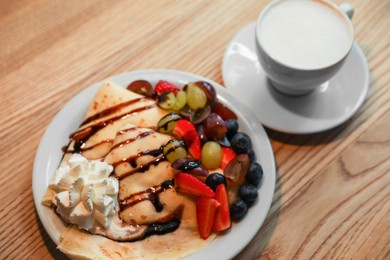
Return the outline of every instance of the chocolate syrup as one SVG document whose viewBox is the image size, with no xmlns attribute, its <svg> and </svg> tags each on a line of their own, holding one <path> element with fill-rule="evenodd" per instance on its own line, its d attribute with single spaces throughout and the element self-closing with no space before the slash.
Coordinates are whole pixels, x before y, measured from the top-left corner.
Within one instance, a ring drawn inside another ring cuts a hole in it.
<svg viewBox="0 0 390 260">
<path fill-rule="evenodd" d="M 74 148 L 73 146 L 74 151 L 79 151 L 81 147 L 89 138 L 108 125 L 113 123 L 118 120 L 125 118 L 129 116 L 134 115 L 145 110 L 150 109 L 156 107 L 156 104 L 151 104 L 153 105 L 149 105 L 137 108 L 130 111 L 111 118 L 98 122 L 75 132 L 70 135 L 70 139 L 75 141 Z"/>
<path fill-rule="evenodd" d="M 84 145 L 83 143 L 79 143 L 77 140 L 74 146 L 75 149 L 73 150 L 66 150 L 65 148 L 65 151 L 63 150 L 64 153 L 81 153 L 86 151 L 91 150 L 100 145 L 107 143 L 113 143 L 114 140 L 110 139 L 107 139 L 100 142 L 88 147 L 84 147 L 83 145 Z"/>
<path fill-rule="evenodd" d="M 119 201 L 120 211 L 122 211 L 127 208 L 136 205 L 136 204 L 145 200 L 149 200 L 153 205 L 155 208 L 157 212 L 161 212 L 163 209 L 163 205 L 160 201 L 158 195 L 162 192 L 168 189 L 170 189 L 174 187 L 174 179 L 170 179 L 163 182 L 159 185 L 154 186 L 144 191 L 142 191 L 132 194 L 129 196 L 120 200 Z"/>
<path fill-rule="evenodd" d="M 140 172 L 138 173 L 142 173 L 148 170 L 152 165 L 156 166 L 161 162 L 166 160 L 165 156 L 161 156 L 143 165 L 141 165 L 134 169 L 129 171 L 122 174 L 120 175 L 122 176 L 117 177 L 119 181 L 131 175 Z"/>
<path fill-rule="evenodd" d="M 84 125 L 88 123 L 103 117 L 107 116 L 116 112 L 122 109 L 127 106 L 135 103 L 139 101 L 143 101 L 148 100 L 143 97 L 140 98 L 124 102 L 110 107 L 105 109 L 102 111 L 91 116 L 87 118 L 82 122 L 80 126 Z"/>
</svg>

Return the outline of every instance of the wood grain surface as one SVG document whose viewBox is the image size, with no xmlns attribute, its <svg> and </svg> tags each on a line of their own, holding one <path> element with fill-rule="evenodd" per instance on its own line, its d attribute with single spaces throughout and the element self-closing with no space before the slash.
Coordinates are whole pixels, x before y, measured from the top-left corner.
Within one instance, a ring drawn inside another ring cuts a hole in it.
<svg viewBox="0 0 390 260">
<path fill-rule="evenodd" d="M 67 259 L 56 248 L 43 227 L 35 211 L 32 194 L 32 170 L 35 153 L 44 131 L 57 112 L 75 95 L 95 82 L 124 71 L 159 68 L 183 70 L 204 76 L 222 84 L 221 62 L 226 45 L 239 29 L 255 20 L 268 1 L 251 0 L 239 1 L 228 0 L 198 1 L 136 1 L 18 0 L 0 0 L 0 153 L 0 259 Z M 390 61 L 390 2 L 386 0 L 350 0 L 356 9 L 353 19 L 356 40 L 366 55 L 371 73 L 371 85 L 366 102 L 353 118 L 339 127 L 326 132 L 309 135 L 289 135 L 267 129 L 272 145 L 277 165 L 277 183 L 272 206 L 264 224 L 250 244 L 238 255 L 236 259 L 390 259 Z"/>
</svg>

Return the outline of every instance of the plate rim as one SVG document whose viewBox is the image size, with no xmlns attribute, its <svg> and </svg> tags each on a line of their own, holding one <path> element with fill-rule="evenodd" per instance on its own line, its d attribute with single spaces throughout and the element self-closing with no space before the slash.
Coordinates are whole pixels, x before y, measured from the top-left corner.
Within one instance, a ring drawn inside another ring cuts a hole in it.
<svg viewBox="0 0 390 260">
<path fill-rule="evenodd" d="M 258 150 L 263 156 L 268 157 L 266 178 L 268 187 L 264 187 L 264 179 L 259 191 L 266 190 L 268 195 L 261 204 L 257 203 L 264 211 L 261 216 L 256 218 L 258 221 L 255 227 L 247 230 L 248 234 L 243 239 L 241 236 L 239 244 L 229 245 L 229 250 L 225 250 L 219 254 L 213 250 L 212 245 L 219 241 L 218 237 L 208 245 L 196 252 L 186 257 L 186 259 L 196 259 L 206 253 L 208 257 L 212 256 L 230 258 L 235 256 L 243 250 L 254 237 L 263 224 L 271 206 L 274 194 L 276 178 L 276 167 L 275 160 L 271 144 L 268 136 L 265 130 L 256 117 L 244 106 L 232 96 L 226 88 L 212 80 L 206 78 L 195 74 L 183 71 L 167 69 L 147 69 L 145 70 L 137 70 L 125 72 L 115 75 L 93 84 L 78 93 L 65 103 L 50 122 L 41 138 L 35 155 L 32 176 L 32 188 L 35 207 L 39 218 L 45 230 L 56 245 L 58 245 L 60 233 L 53 230 L 54 226 L 53 221 L 49 215 L 56 216 L 52 209 L 41 204 L 42 192 L 39 185 L 42 185 L 42 168 L 46 171 L 45 185 L 43 188 L 45 191 L 49 181 L 47 175 L 48 168 L 53 167 L 57 168 L 58 162 L 56 166 L 52 166 L 56 161 L 50 157 L 41 157 L 48 154 L 48 150 L 45 142 L 50 139 L 51 132 L 61 118 L 65 116 L 65 112 L 69 109 L 72 104 L 81 100 L 83 96 L 88 95 L 92 99 L 103 81 L 110 80 L 114 82 L 121 81 L 121 79 L 144 75 L 150 76 L 155 75 L 166 75 L 163 79 L 170 80 L 166 77 L 175 77 L 177 82 L 181 80 L 185 83 L 191 80 L 201 80 L 208 81 L 216 87 L 218 98 L 225 104 L 230 104 L 234 110 L 239 110 L 241 114 L 246 114 L 244 118 L 238 119 L 247 121 L 245 126 L 252 131 L 252 129 L 259 130 L 261 136 L 256 135 L 257 138 L 253 141 L 257 144 L 262 144 L 257 149 L 256 153 L 259 158 Z M 250 209 L 248 215 L 254 216 L 254 209 L 257 209 L 256 205 Z M 42 158 L 47 158 L 46 163 L 42 162 Z M 89 105 L 88 99 L 83 102 Z M 237 224 L 245 223 L 245 219 Z M 76 122 L 77 119 L 70 119 Z M 222 236 L 224 237 L 229 236 L 229 234 Z M 258 157 L 256 161 L 261 161 Z M 83 118 L 80 118 L 79 124 Z M 83 112 L 80 116 L 84 116 Z M 51 213 L 47 213 L 49 209 Z M 250 116 L 250 121 L 247 120 Z"/>
</svg>

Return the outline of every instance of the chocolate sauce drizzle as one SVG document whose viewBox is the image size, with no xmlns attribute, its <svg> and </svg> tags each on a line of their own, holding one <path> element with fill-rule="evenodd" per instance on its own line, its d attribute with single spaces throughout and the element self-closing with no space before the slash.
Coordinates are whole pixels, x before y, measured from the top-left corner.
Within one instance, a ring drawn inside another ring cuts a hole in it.
<svg viewBox="0 0 390 260">
<path fill-rule="evenodd" d="M 136 103 L 140 101 L 144 101 L 148 100 L 143 97 L 128 101 L 112 106 L 107 108 L 102 111 L 91 116 L 87 118 L 82 122 L 80 126 L 84 125 L 88 123 L 103 117 L 107 116 L 116 112 L 120 110 L 129 105 Z"/>
<path fill-rule="evenodd" d="M 72 149 L 66 150 L 68 148 L 66 147 L 65 147 L 66 149 L 63 149 L 63 152 L 66 153 L 83 153 L 83 152 L 91 150 L 98 146 L 102 145 L 103 144 L 110 143 L 110 144 L 114 142 L 114 140 L 112 139 L 107 139 L 105 140 L 104 140 L 88 147 L 84 147 L 85 144 L 78 144 L 81 146 L 77 146 L 77 150 L 70 150 Z"/>
<path fill-rule="evenodd" d="M 174 179 L 170 179 L 165 181 L 158 185 L 149 188 L 149 189 L 132 194 L 127 197 L 120 200 L 119 201 L 120 211 L 126 210 L 125 209 L 145 200 L 149 200 L 153 205 L 155 208 L 157 212 L 161 212 L 163 210 L 163 206 L 159 199 L 159 194 L 164 191 L 168 189 L 170 189 L 174 187 Z"/>
<path fill-rule="evenodd" d="M 156 104 L 152 104 L 134 109 L 130 111 L 102 121 L 96 123 L 79 130 L 75 132 L 70 135 L 70 139 L 75 141 L 74 146 L 73 144 L 73 149 L 75 153 L 80 153 L 83 145 L 89 138 L 108 125 L 113 123 L 118 120 L 123 119 L 136 114 L 143 111 L 156 107 Z M 99 114 L 94 115 L 94 120 L 101 117 L 101 113 L 97 113 Z M 118 105 L 109 108 L 103 111 L 111 111 L 110 109 L 118 106 Z M 110 114 L 110 113 L 107 112 L 103 115 Z M 121 105 L 127 102 L 119 104 Z M 83 121 L 82 125 L 85 123 Z M 117 109 L 114 110 L 117 111 Z"/>
</svg>

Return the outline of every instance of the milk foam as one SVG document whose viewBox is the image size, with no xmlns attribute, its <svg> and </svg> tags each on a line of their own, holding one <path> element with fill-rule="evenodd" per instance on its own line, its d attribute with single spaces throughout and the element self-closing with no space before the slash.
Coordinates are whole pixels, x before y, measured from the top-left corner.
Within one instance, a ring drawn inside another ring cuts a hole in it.
<svg viewBox="0 0 390 260">
<path fill-rule="evenodd" d="M 305 0 L 288 0 L 277 3 L 267 10 L 260 21 L 259 31 L 260 42 L 265 51 L 273 58 L 281 63 L 295 68 L 308 69 L 317 69 L 329 66 L 337 62 L 346 55 L 350 48 L 352 40 L 352 31 L 342 16 L 329 6 L 319 1 Z"/>
</svg>

